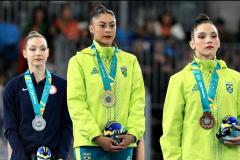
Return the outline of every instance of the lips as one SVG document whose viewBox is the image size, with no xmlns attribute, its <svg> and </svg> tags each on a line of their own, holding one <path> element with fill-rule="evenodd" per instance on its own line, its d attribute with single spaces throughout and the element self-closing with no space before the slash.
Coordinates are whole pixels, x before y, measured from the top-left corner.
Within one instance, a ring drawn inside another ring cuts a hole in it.
<svg viewBox="0 0 240 160">
<path fill-rule="evenodd" d="M 33 59 L 36 61 L 42 61 L 44 59 Z"/>
<path fill-rule="evenodd" d="M 213 49 L 215 47 L 211 46 L 208 46 L 204 48 L 208 49 Z"/>
<path fill-rule="evenodd" d="M 112 37 L 113 36 L 104 36 L 104 38 L 108 38 L 108 39 Z"/>
</svg>

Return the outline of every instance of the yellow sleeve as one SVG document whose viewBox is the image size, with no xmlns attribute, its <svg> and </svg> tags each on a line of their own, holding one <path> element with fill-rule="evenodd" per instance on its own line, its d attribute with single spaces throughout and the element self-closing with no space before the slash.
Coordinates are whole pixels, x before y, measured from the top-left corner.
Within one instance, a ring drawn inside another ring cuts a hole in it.
<svg viewBox="0 0 240 160">
<path fill-rule="evenodd" d="M 145 129 L 145 114 L 144 116 L 145 108 L 145 92 L 144 83 L 142 75 L 141 69 L 138 62 L 136 58 L 135 58 L 132 75 L 133 73 L 133 78 L 131 92 L 130 103 L 129 116 L 127 125 L 128 131 L 128 133 L 134 135 L 138 141 L 139 140 L 143 137 L 143 136 Z"/>
<path fill-rule="evenodd" d="M 71 58 L 68 65 L 67 78 L 67 99 L 69 112 L 73 123 L 73 127 L 74 137 L 75 141 L 78 141 L 78 138 L 81 130 L 82 137 L 83 136 L 85 136 L 91 142 L 93 138 L 97 136 L 102 135 L 102 133 L 94 117 L 88 109 L 88 105 L 86 99 L 87 99 L 86 92 L 86 87 L 84 73 L 80 64 L 77 58 L 81 58 L 76 56 Z"/>
<path fill-rule="evenodd" d="M 182 160 L 181 152 L 181 142 L 182 136 L 181 138 L 183 126 L 184 108 L 185 103 L 183 93 L 183 86 L 182 77 L 172 76 L 170 79 L 168 87 L 164 105 L 163 114 L 163 119 L 162 123 L 163 127 L 163 134 L 160 139 L 160 142 L 163 155 L 165 160 Z"/>
</svg>

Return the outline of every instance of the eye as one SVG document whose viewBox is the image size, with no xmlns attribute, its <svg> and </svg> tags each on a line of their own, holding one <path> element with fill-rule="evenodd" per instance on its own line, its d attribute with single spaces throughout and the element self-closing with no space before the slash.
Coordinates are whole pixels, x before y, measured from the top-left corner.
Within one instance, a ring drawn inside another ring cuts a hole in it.
<svg viewBox="0 0 240 160">
<path fill-rule="evenodd" d="M 110 27 L 110 28 L 114 28 L 116 25 L 115 24 L 111 24 Z"/>
<path fill-rule="evenodd" d="M 199 40 L 200 39 L 204 39 L 205 37 L 205 35 L 198 35 Z"/>
<path fill-rule="evenodd" d="M 105 28 L 106 25 L 102 24 L 100 24 L 99 27 L 101 28 Z"/>
<path fill-rule="evenodd" d="M 211 35 L 212 38 L 217 38 L 218 36 L 214 34 L 215 35 Z"/>
<path fill-rule="evenodd" d="M 46 51 L 46 48 L 41 48 L 41 51 Z"/>
<path fill-rule="evenodd" d="M 29 48 L 29 50 L 33 52 L 34 51 L 36 51 L 36 49 L 34 48 Z"/>
</svg>

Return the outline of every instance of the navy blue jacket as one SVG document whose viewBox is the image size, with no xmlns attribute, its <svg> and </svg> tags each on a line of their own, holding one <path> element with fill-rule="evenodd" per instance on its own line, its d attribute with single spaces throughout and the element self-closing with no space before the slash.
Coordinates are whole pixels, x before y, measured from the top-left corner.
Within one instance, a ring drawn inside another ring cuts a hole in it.
<svg viewBox="0 0 240 160">
<path fill-rule="evenodd" d="M 4 134 L 9 142 L 13 152 L 11 158 L 13 160 L 27 160 L 30 154 L 36 152 L 37 148 L 41 146 L 48 146 L 51 150 L 59 158 L 66 159 L 70 149 L 72 141 L 72 122 L 70 118 L 67 106 L 66 95 L 66 80 L 63 79 L 53 74 L 52 75 L 52 80 L 50 92 L 43 116 L 46 121 L 46 128 L 42 131 L 35 131 L 32 127 L 32 121 L 35 116 L 32 103 L 29 95 L 23 73 L 8 82 L 4 91 L 4 126 L 5 130 Z M 45 79 L 37 83 L 33 74 L 31 76 L 36 93 L 39 101 L 41 98 L 45 83 Z"/>
</svg>

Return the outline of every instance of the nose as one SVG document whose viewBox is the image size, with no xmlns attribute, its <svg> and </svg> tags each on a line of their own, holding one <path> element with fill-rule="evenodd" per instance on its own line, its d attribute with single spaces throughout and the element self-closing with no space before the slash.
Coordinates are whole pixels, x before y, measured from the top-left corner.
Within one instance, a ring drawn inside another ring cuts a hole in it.
<svg viewBox="0 0 240 160">
<path fill-rule="evenodd" d="M 41 50 L 37 50 L 36 53 L 36 55 L 41 55 L 42 54 Z"/>
<path fill-rule="evenodd" d="M 209 35 L 207 38 L 207 43 L 212 43 L 212 39 Z"/>
<path fill-rule="evenodd" d="M 108 25 L 105 30 L 107 32 L 111 32 L 111 27 Z"/>
</svg>

